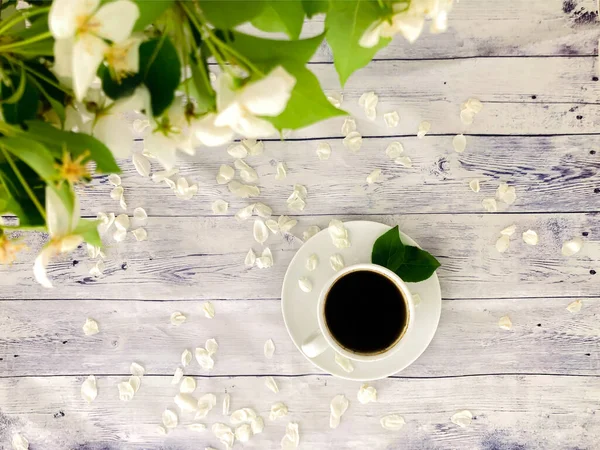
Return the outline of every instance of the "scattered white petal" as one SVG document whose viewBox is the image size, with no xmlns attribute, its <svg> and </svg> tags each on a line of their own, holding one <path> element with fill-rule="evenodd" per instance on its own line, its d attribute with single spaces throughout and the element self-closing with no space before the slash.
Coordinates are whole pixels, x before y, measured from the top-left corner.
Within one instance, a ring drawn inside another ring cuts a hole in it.
<svg viewBox="0 0 600 450">
<path fill-rule="evenodd" d="M 124 190 L 122 186 L 117 186 L 111 190 L 110 195 L 111 199 L 118 201 L 119 200 L 123 197 Z"/>
<path fill-rule="evenodd" d="M 582 239 L 578 238 L 572 239 L 574 240 L 567 241 L 563 243 L 561 252 L 563 256 L 568 257 L 572 256 L 578 253 L 582 249 L 583 243 Z"/>
<path fill-rule="evenodd" d="M 117 229 L 113 235 L 113 239 L 117 242 L 121 242 L 125 240 L 127 235 L 127 231 L 123 230 Z"/>
<path fill-rule="evenodd" d="M 330 265 L 333 270 L 337 272 L 345 267 L 345 263 L 342 256 L 339 254 L 335 254 L 331 256 L 330 257 Z"/>
<path fill-rule="evenodd" d="M 13 450 L 28 450 L 29 448 L 29 441 L 24 437 L 17 433 L 13 435 L 11 442 Z"/>
<path fill-rule="evenodd" d="M 273 421 L 277 419 L 278 418 L 284 417 L 288 414 L 288 410 L 287 406 L 283 403 L 281 402 L 277 402 L 279 403 L 276 403 L 271 406 L 271 410 L 269 415 L 269 419 Z"/>
<path fill-rule="evenodd" d="M 238 425 L 248 421 L 258 416 L 256 414 L 251 408 L 243 408 L 235 411 L 231 414 L 230 418 L 230 422 L 234 425 Z"/>
<path fill-rule="evenodd" d="M 227 153 L 234 158 L 238 159 L 242 159 L 248 156 L 248 151 L 246 147 L 241 143 L 234 143 L 227 149 Z"/>
<path fill-rule="evenodd" d="M 147 213 L 144 208 L 140 207 L 136 207 L 134 211 L 133 217 L 138 220 L 146 220 L 148 217 Z"/>
<path fill-rule="evenodd" d="M 240 222 L 245 221 L 252 216 L 253 212 L 254 212 L 255 204 L 250 204 L 243 208 L 238 211 L 235 215 L 236 219 Z"/>
<path fill-rule="evenodd" d="M 138 228 L 134 230 L 133 229 L 132 233 L 138 242 L 147 240 L 147 231 L 143 228 Z"/>
<path fill-rule="evenodd" d="M 340 419 L 347 410 L 349 405 L 348 399 L 343 395 L 338 395 L 333 398 L 330 404 L 330 428 L 337 428 L 340 422 L 339 418 Z"/>
<path fill-rule="evenodd" d="M 454 150 L 458 153 L 463 153 L 466 147 L 466 137 L 462 134 L 457 134 L 453 139 L 453 146 Z"/>
<path fill-rule="evenodd" d="M 198 410 L 197 400 L 191 395 L 184 393 L 178 393 L 174 398 L 174 402 L 179 409 L 183 412 L 194 412 Z"/>
<path fill-rule="evenodd" d="M 263 203 L 258 202 L 254 206 L 254 211 L 259 217 L 264 218 L 268 218 L 272 216 L 272 208 L 271 208 Z"/>
<path fill-rule="evenodd" d="M 175 168 L 169 170 L 156 172 L 151 177 L 153 182 L 158 183 L 165 181 L 179 172 L 179 170 Z"/>
<path fill-rule="evenodd" d="M 516 225 L 513 224 L 508 227 L 507 227 L 500 232 L 501 235 L 509 236 L 509 237 L 513 235 L 515 233 L 516 229 Z"/>
<path fill-rule="evenodd" d="M 473 98 L 469 98 L 465 104 L 464 105 L 465 108 L 470 110 L 474 112 L 476 114 L 480 112 L 482 110 L 483 106 L 481 102 L 477 99 Z"/>
<path fill-rule="evenodd" d="M 115 221 L 115 225 L 117 229 L 125 231 L 129 229 L 130 227 L 130 221 L 129 217 L 125 214 L 121 214 L 116 217 Z"/>
<path fill-rule="evenodd" d="M 119 175 L 115 174 L 111 174 L 108 176 L 108 180 L 111 185 L 116 186 L 121 186 L 121 179 Z"/>
<path fill-rule="evenodd" d="M 305 277 L 301 277 L 298 281 L 299 286 L 302 291 L 306 293 L 310 293 L 312 290 L 312 283 L 309 279 Z"/>
<path fill-rule="evenodd" d="M 230 403 L 231 399 L 230 394 L 226 393 L 223 399 L 222 412 L 224 416 L 228 416 L 230 411 Z"/>
<path fill-rule="evenodd" d="M 474 179 L 469 182 L 469 186 L 472 191 L 476 193 L 480 191 L 480 183 L 478 179 Z"/>
<path fill-rule="evenodd" d="M 205 418 L 212 409 L 216 404 L 216 395 L 208 393 L 202 396 L 198 399 L 197 404 L 197 413 L 195 417 L 197 419 Z"/>
<path fill-rule="evenodd" d="M 413 299 L 413 303 L 415 307 L 419 306 L 422 302 L 421 296 L 417 293 L 411 293 Z"/>
<path fill-rule="evenodd" d="M 368 184 L 372 184 L 376 182 L 380 176 L 382 171 L 380 170 L 382 169 L 375 169 L 367 176 L 366 181 Z"/>
<path fill-rule="evenodd" d="M 99 333 L 99 328 L 98 324 L 95 320 L 90 318 L 86 318 L 86 320 L 82 328 L 86 336 L 94 335 L 98 333 Z"/>
<path fill-rule="evenodd" d="M 228 185 L 230 192 L 236 196 L 242 198 L 251 198 L 256 197 L 260 195 L 260 189 L 256 186 L 246 185 L 239 182 L 233 179 Z"/>
<path fill-rule="evenodd" d="M 217 352 L 218 350 L 218 345 L 217 341 L 213 338 L 206 340 L 205 347 L 209 355 L 211 356 Z"/>
<path fill-rule="evenodd" d="M 97 390 L 96 380 L 94 375 L 90 375 L 83 383 L 81 387 L 81 396 L 86 402 L 90 403 L 96 399 L 98 391 Z"/>
<path fill-rule="evenodd" d="M 475 115 L 473 111 L 466 109 L 461 111 L 460 116 L 461 122 L 466 125 L 470 125 L 472 124 L 474 119 L 474 115 Z"/>
<path fill-rule="evenodd" d="M 484 198 L 482 201 L 482 205 L 487 212 L 496 212 L 498 211 L 497 204 L 496 200 L 493 198 Z"/>
<path fill-rule="evenodd" d="M 127 210 L 127 203 L 125 201 L 124 196 L 121 196 L 120 201 L 119 199 L 119 204 L 122 210 Z"/>
<path fill-rule="evenodd" d="M 356 131 L 351 131 L 343 140 L 343 145 L 349 150 L 355 152 L 359 151 L 362 145 L 362 137 L 360 133 Z"/>
<path fill-rule="evenodd" d="M 506 183 L 501 183 L 498 188 L 496 192 L 496 198 L 501 201 L 509 205 L 513 203 L 516 199 L 516 191 L 515 187 L 507 185 Z"/>
<path fill-rule="evenodd" d="M 400 142 L 392 142 L 387 146 L 386 150 L 386 154 L 389 158 L 394 160 L 400 157 L 400 155 L 404 152 L 404 148 Z"/>
<path fill-rule="evenodd" d="M 297 191 L 295 189 L 290 196 L 286 201 L 289 208 L 295 211 L 303 211 L 306 206 L 305 198 Z"/>
<path fill-rule="evenodd" d="M 264 269 L 269 268 L 273 266 L 273 259 L 272 254 L 269 248 L 265 248 L 262 253 L 261 257 L 256 258 L 256 264 L 259 269 Z"/>
<path fill-rule="evenodd" d="M 178 425 L 178 418 L 177 414 L 173 411 L 169 409 L 167 409 L 163 411 L 162 416 L 163 425 L 168 429 L 173 429 L 177 427 Z"/>
<path fill-rule="evenodd" d="M 132 161 L 135 168 L 138 173 L 139 174 L 144 177 L 149 177 L 151 170 L 151 165 L 149 159 L 141 153 L 133 153 L 132 157 Z"/>
<path fill-rule="evenodd" d="M 305 266 L 308 271 L 314 271 L 317 267 L 319 263 L 319 259 L 317 255 L 315 254 L 311 254 L 307 259 Z"/>
<path fill-rule="evenodd" d="M 401 415 L 397 414 L 391 414 L 385 416 L 380 419 L 380 423 L 382 427 L 387 430 L 394 431 L 401 429 L 405 424 L 405 420 Z"/>
<path fill-rule="evenodd" d="M 266 226 L 268 227 L 270 231 L 274 234 L 278 233 L 280 231 L 279 228 L 278 222 L 272 219 L 269 219 L 265 221 Z"/>
<path fill-rule="evenodd" d="M 141 383 L 141 378 L 138 376 L 136 376 L 132 375 L 129 379 L 129 383 L 132 387 L 135 393 L 139 390 Z"/>
<path fill-rule="evenodd" d="M 283 162 L 278 162 L 276 168 L 276 172 L 275 179 L 278 180 L 282 180 L 286 178 L 287 176 L 287 168 L 285 163 Z"/>
<path fill-rule="evenodd" d="M 336 364 L 342 368 L 345 372 L 350 373 L 354 371 L 354 367 L 351 361 L 346 357 L 336 352 L 335 355 L 335 360 Z"/>
<path fill-rule="evenodd" d="M 251 420 L 250 424 L 253 434 L 257 434 L 261 433 L 264 429 L 264 423 L 263 418 L 259 416 Z"/>
<path fill-rule="evenodd" d="M 115 220 L 115 214 L 113 213 L 106 214 L 104 213 L 98 213 L 96 218 L 100 221 L 100 225 L 98 227 L 98 231 L 101 235 L 106 233 L 110 228 L 113 224 Z M 92 257 L 97 257 L 95 256 L 89 256 Z"/>
<path fill-rule="evenodd" d="M 574 314 L 574 313 L 578 313 L 581 310 L 582 306 L 582 302 L 581 300 L 577 300 L 572 302 L 565 308 L 570 312 Z"/>
<path fill-rule="evenodd" d="M 378 102 L 378 96 L 372 91 L 368 92 L 366 92 L 362 94 L 358 101 L 359 106 L 361 106 L 365 108 L 372 108 L 376 106 Z"/>
<path fill-rule="evenodd" d="M 186 428 L 192 431 L 198 432 L 202 432 L 206 430 L 206 425 L 199 423 L 193 423 L 189 425 Z"/>
<path fill-rule="evenodd" d="M 181 367 L 177 367 L 177 368 L 172 379 L 171 384 L 179 384 L 179 383 L 183 377 L 183 371 Z"/>
<path fill-rule="evenodd" d="M 343 101 L 343 94 L 341 93 L 336 92 L 332 92 L 326 95 L 329 102 L 337 108 L 340 108 L 341 104 Z"/>
<path fill-rule="evenodd" d="M 330 223 L 328 229 L 332 242 L 336 247 L 341 249 L 350 247 L 350 244 L 348 232 L 341 221 L 333 219 Z"/>
<path fill-rule="evenodd" d="M 279 231 L 283 233 L 289 233 L 293 227 L 294 228 L 297 224 L 297 220 L 289 218 L 288 216 L 280 216 L 278 220 L 278 223 Z"/>
<path fill-rule="evenodd" d="M 375 120 L 377 116 L 377 112 L 376 108 L 365 108 L 365 114 L 367 119 L 371 121 L 373 121 Z"/>
<path fill-rule="evenodd" d="M 183 366 L 183 367 L 187 367 L 190 363 L 192 359 L 193 356 L 189 349 L 184 349 L 181 356 L 181 362 Z"/>
<path fill-rule="evenodd" d="M 235 436 L 231 428 L 224 424 L 220 423 L 216 423 L 212 425 L 212 430 L 216 438 L 220 440 L 221 443 L 225 445 L 227 449 L 231 448 L 235 441 Z"/>
<path fill-rule="evenodd" d="M 186 321 L 187 317 L 182 313 L 178 311 L 177 312 L 173 312 L 170 317 L 170 321 L 172 325 L 178 326 L 182 324 Z"/>
<path fill-rule="evenodd" d="M 237 159 L 234 163 L 235 168 L 240 171 L 240 177 L 244 182 L 248 183 L 252 183 L 258 181 L 258 175 L 256 171 L 245 162 L 241 159 Z"/>
<path fill-rule="evenodd" d="M 195 390 L 197 385 L 195 379 L 191 377 L 185 377 L 182 381 L 180 385 L 180 393 L 189 394 L 193 393 Z"/>
<path fill-rule="evenodd" d="M 383 117 L 386 124 L 389 128 L 397 127 L 400 118 L 398 113 L 397 111 L 393 111 L 384 114 Z"/>
<path fill-rule="evenodd" d="M 252 267 L 255 265 L 256 261 L 256 255 L 252 248 L 250 249 L 247 254 L 245 258 L 245 266 L 248 267 Z"/>
<path fill-rule="evenodd" d="M 355 119 L 351 117 L 345 119 L 342 126 L 341 131 L 344 136 L 346 136 L 351 132 L 356 131 L 357 128 Z M 317 152 L 318 154 L 318 149 Z"/>
<path fill-rule="evenodd" d="M 262 154 L 264 150 L 264 145 L 262 141 L 257 141 L 253 139 L 244 139 L 241 141 L 248 151 L 248 154 L 252 156 L 257 156 Z"/>
<path fill-rule="evenodd" d="M 163 436 L 168 434 L 168 430 L 163 426 L 160 425 L 156 427 L 156 431 L 159 435 L 163 435 Z"/>
<path fill-rule="evenodd" d="M 331 154 L 331 148 L 330 144 L 326 143 L 318 143 L 317 146 L 316 153 L 319 159 L 322 160 L 327 160 L 330 158 Z"/>
<path fill-rule="evenodd" d="M 238 441 L 243 442 L 247 442 L 250 438 L 252 435 L 252 430 L 250 425 L 248 424 L 245 424 L 241 425 L 235 429 L 235 436 Z"/>
<path fill-rule="evenodd" d="M 208 351 L 204 348 L 195 348 L 195 357 L 200 366 L 205 370 L 212 370 L 214 366 L 214 361 Z"/>
<path fill-rule="evenodd" d="M 417 136 L 420 140 L 421 139 L 428 133 L 431 127 L 430 123 L 426 121 L 423 121 L 419 124 Z"/>
<path fill-rule="evenodd" d="M 215 316 L 215 309 L 213 304 L 209 301 L 208 301 L 203 304 L 203 310 L 205 317 L 209 319 L 213 319 Z"/>
<path fill-rule="evenodd" d="M 456 413 L 451 417 L 451 421 L 455 424 L 463 428 L 464 428 L 470 425 L 473 418 L 473 416 L 471 412 L 467 410 L 463 410 Z"/>
<path fill-rule="evenodd" d="M 504 316 L 499 319 L 498 326 L 502 329 L 507 330 L 511 330 L 512 328 L 512 323 L 509 317 L 508 316 Z"/>
<path fill-rule="evenodd" d="M 228 203 L 221 199 L 218 199 L 212 203 L 212 210 L 214 214 L 223 214 L 227 212 L 229 205 Z"/>
<path fill-rule="evenodd" d="M 293 422 L 289 422 L 286 427 L 286 432 L 281 441 L 281 450 L 292 450 L 297 448 L 299 444 L 299 433 L 298 424 Z"/>
<path fill-rule="evenodd" d="M 274 343 L 272 339 L 269 339 L 265 342 L 264 347 L 264 355 L 267 359 L 271 359 L 273 356 L 275 351 L 275 347 Z"/>
<path fill-rule="evenodd" d="M 305 243 L 307 241 L 321 231 L 319 227 L 314 225 L 310 226 L 307 230 L 303 232 L 303 239 Z"/>
<path fill-rule="evenodd" d="M 367 404 L 371 402 L 377 402 L 377 391 L 374 387 L 367 384 L 362 384 L 358 392 L 357 398 L 361 404 Z"/>
<path fill-rule="evenodd" d="M 265 380 L 265 386 L 274 393 L 278 393 L 279 391 L 278 385 L 272 376 L 268 376 Z"/>
<path fill-rule="evenodd" d="M 136 362 L 132 362 L 130 366 L 130 373 L 135 376 L 143 377 L 145 373 L 145 371 L 144 367 L 137 363 Z"/>
<path fill-rule="evenodd" d="M 188 200 L 192 198 L 198 191 L 198 185 L 196 184 L 190 185 L 187 179 L 183 177 L 178 177 L 174 191 L 178 199 Z"/>
<path fill-rule="evenodd" d="M 126 382 L 120 382 L 118 385 L 119 396 L 120 400 L 125 401 L 131 401 L 135 393 L 133 388 L 129 382 L 128 381 Z"/>
<path fill-rule="evenodd" d="M 497 251 L 500 253 L 505 253 L 508 249 L 510 244 L 510 240 L 509 236 L 505 235 L 502 235 L 496 242 L 495 246 Z"/>
<path fill-rule="evenodd" d="M 224 164 L 220 166 L 216 179 L 217 183 L 221 185 L 229 183 L 233 178 L 235 174 L 235 170 L 230 166 Z"/>
<path fill-rule="evenodd" d="M 255 220 L 253 228 L 253 234 L 254 238 L 258 243 L 263 244 L 266 242 L 269 236 L 269 231 L 263 220 Z"/>
<path fill-rule="evenodd" d="M 412 166 L 412 160 L 410 157 L 406 156 L 401 156 L 397 158 L 393 161 L 397 164 L 407 168 L 411 168 Z"/>
<path fill-rule="evenodd" d="M 537 245 L 537 244 L 539 240 L 538 235 L 535 231 L 531 230 L 527 230 L 527 231 L 523 233 L 522 238 L 523 236 L 523 240 L 526 244 L 534 246 Z"/>
</svg>

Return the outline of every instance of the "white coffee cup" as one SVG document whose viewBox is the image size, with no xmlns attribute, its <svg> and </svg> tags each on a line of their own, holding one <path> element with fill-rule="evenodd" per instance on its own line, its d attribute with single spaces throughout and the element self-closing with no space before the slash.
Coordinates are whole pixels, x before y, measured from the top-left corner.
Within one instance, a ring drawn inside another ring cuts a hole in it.
<svg viewBox="0 0 600 450">
<path fill-rule="evenodd" d="M 324 286 L 320 294 L 317 307 L 317 313 L 319 329 L 314 331 L 304 342 L 301 347 L 304 354 L 310 358 L 317 357 L 331 347 L 336 352 L 352 360 L 359 361 L 375 361 L 387 358 L 391 356 L 401 348 L 400 344 L 412 329 L 414 320 L 414 304 L 412 296 L 407 286 L 397 274 L 382 266 L 371 264 L 356 264 L 345 268 L 336 273 Z M 345 348 L 338 343 L 329 330 L 325 317 L 325 304 L 331 288 L 339 279 L 354 271 L 370 271 L 384 276 L 395 284 L 406 303 L 407 314 L 405 326 L 395 343 L 383 351 L 375 354 L 359 354 Z"/>
</svg>

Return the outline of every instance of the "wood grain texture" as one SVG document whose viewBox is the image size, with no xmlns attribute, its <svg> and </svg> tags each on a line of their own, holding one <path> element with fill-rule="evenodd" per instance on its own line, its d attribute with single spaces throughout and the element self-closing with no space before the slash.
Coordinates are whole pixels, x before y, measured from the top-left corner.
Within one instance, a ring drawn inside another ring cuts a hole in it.
<svg viewBox="0 0 600 450">
<path fill-rule="evenodd" d="M 362 405 L 355 399 L 360 383 L 316 376 L 298 378 L 278 378 L 280 393 L 276 395 L 267 390 L 262 377 L 210 378 L 198 379 L 197 396 L 206 392 L 217 393 L 218 403 L 204 422 L 210 426 L 215 422 L 227 422 L 220 410 L 223 392 L 231 393 L 231 408 L 252 407 L 265 418 L 265 431 L 250 440 L 243 448 L 278 449 L 288 420 L 299 423 L 301 448 L 327 450 L 367 448 L 378 449 L 468 450 L 519 449 L 595 449 L 600 428 L 597 418 L 600 401 L 600 377 L 509 376 L 452 378 L 429 380 L 386 379 L 373 384 L 378 390 L 378 402 Z M 88 406 L 80 397 L 80 385 L 85 377 L 53 377 L 49 378 L 16 378 L 0 379 L 0 421 L 0 443 L 7 443 L 13 432 L 21 432 L 30 439 L 32 449 L 103 449 L 108 450 L 162 448 L 166 449 L 197 450 L 210 446 L 224 448 L 209 430 L 194 434 L 181 426 L 165 437 L 156 434 L 162 411 L 168 407 L 175 408 L 172 400 L 177 391 L 168 377 L 144 377 L 139 391 L 131 402 L 119 402 L 116 385 L 126 377 L 98 377 L 98 399 Z M 330 430 L 328 424 L 330 400 L 337 394 L 344 394 L 351 403 L 337 430 Z M 407 424 L 399 432 L 384 431 L 379 424 L 380 417 L 393 412 L 403 415 Z M 450 422 L 455 411 L 469 409 L 475 415 L 471 426 L 463 429 Z M 289 416 L 273 422 L 267 419 L 271 404 L 282 400 L 289 408 Z M 185 425 L 192 423 L 193 413 L 180 414 L 180 422 Z M 28 395 L 15 396 L 17 391 Z"/>
<path fill-rule="evenodd" d="M 252 220 L 241 223 L 230 217 L 175 217 L 171 218 L 151 218 L 147 226 L 148 241 L 136 242 L 130 234 L 128 240 L 117 245 L 109 239 L 105 275 L 96 279 L 87 274 L 92 265 L 81 248 L 68 259 L 52 262 L 48 273 L 58 287 L 54 289 L 41 288 L 32 278 L 32 261 L 43 240 L 40 234 L 29 238 L 30 251 L 11 267 L 0 267 L 0 287 L 4 298 L 24 299 L 37 298 L 69 299 L 73 298 L 140 299 L 245 299 L 279 298 L 284 274 L 291 259 L 302 242 L 296 237 L 271 236 L 267 244 L 273 252 L 275 264 L 271 269 L 246 268 L 243 263 L 250 246 L 257 251 L 261 247 L 252 240 Z M 357 220 L 366 219 L 397 225 L 440 260 L 442 267 L 438 270 L 444 298 L 548 297 L 553 296 L 597 296 L 598 276 L 591 273 L 599 269 L 600 229 L 596 214 L 509 215 L 499 214 L 475 215 L 423 215 L 400 216 L 324 216 L 302 219 L 294 232 L 298 236 L 312 224 L 325 228 L 332 218 Z M 571 258 L 561 256 L 562 242 L 588 232 L 583 251 Z M 494 246 L 501 230 L 514 223 L 517 227 L 509 252 L 499 254 Z M 536 246 L 525 245 L 520 234 L 528 229 L 537 230 L 541 242 Z"/>
<path fill-rule="evenodd" d="M 211 320 L 203 317 L 201 301 L 176 301 L 154 302 L 93 300 L 85 301 L 5 301 L 1 303 L 0 377 L 55 375 L 86 375 L 90 373 L 109 375 L 129 374 L 129 365 L 134 360 L 144 365 L 150 375 L 172 375 L 179 364 L 181 351 L 202 346 L 207 339 L 216 337 L 219 346 L 214 369 L 209 372 L 202 370 L 194 360 L 187 370 L 189 374 L 205 376 L 275 375 L 286 376 L 321 373 L 298 352 L 288 335 L 281 318 L 280 300 L 213 300 L 217 316 Z M 583 306 L 580 313 L 572 314 L 565 309 L 573 298 L 540 298 L 536 299 L 505 299 L 444 301 L 440 325 L 433 341 L 424 354 L 411 366 L 397 375 L 401 377 L 441 377 L 473 375 L 530 374 L 597 375 L 600 368 L 600 354 L 597 347 L 600 299 L 581 299 Z M 101 332 L 93 336 L 84 336 L 81 328 L 87 317 L 93 317 L 99 324 Z M 263 357 L 263 344 L 268 339 L 273 339 L 277 348 L 272 360 Z M 170 324 L 169 317 L 175 311 L 183 312 L 188 318 L 186 323 L 176 327 Z M 511 332 L 498 328 L 498 318 L 508 314 L 514 324 Z"/>
</svg>

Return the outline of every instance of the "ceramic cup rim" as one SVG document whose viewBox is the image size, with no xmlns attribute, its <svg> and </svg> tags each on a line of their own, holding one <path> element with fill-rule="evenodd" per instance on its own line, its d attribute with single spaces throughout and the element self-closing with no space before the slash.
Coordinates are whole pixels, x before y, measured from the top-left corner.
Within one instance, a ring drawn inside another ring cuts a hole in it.
<svg viewBox="0 0 600 450">
<path fill-rule="evenodd" d="M 411 292 L 406 284 L 400 277 L 390 270 L 382 266 L 369 263 L 362 263 L 345 267 L 339 271 L 326 282 L 320 293 L 318 303 L 318 322 L 320 330 L 328 344 L 338 353 L 354 361 L 377 361 L 390 357 L 398 351 L 401 347 L 401 343 L 404 342 L 412 329 L 414 320 L 414 304 Z M 407 324 L 403 332 L 395 343 L 385 350 L 379 353 L 367 355 L 353 352 L 341 346 L 332 335 L 326 323 L 324 310 L 327 296 L 331 288 L 339 279 L 348 274 L 357 271 L 370 271 L 380 274 L 384 276 L 394 283 L 401 293 L 406 304 L 408 315 Z"/>
</svg>

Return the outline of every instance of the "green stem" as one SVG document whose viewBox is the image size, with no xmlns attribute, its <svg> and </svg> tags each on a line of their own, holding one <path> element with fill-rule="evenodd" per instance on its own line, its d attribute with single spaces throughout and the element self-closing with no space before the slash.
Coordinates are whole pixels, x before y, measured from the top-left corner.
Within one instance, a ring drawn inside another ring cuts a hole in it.
<svg viewBox="0 0 600 450">
<path fill-rule="evenodd" d="M 31 68 L 25 64 L 21 61 L 8 55 L 4 55 L 8 60 L 13 62 L 21 66 L 28 72 L 40 79 L 60 90 L 68 95 L 73 95 L 72 91 L 66 89 L 51 79 L 37 71 Z"/>
<path fill-rule="evenodd" d="M 50 33 L 49 31 L 35 36 L 28 39 L 16 42 L 8 45 L 0 46 L 0 52 L 7 51 L 12 49 L 21 47 L 52 37 L 51 31 Z"/>
<path fill-rule="evenodd" d="M 243 63 L 251 71 L 262 76 L 266 75 L 252 63 L 247 58 L 225 43 L 223 42 L 210 31 L 209 33 L 216 44 L 222 48 L 226 52 Z"/>
<path fill-rule="evenodd" d="M 4 156 L 14 172 L 20 182 L 28 195 L 40 213 L 42 217 L 46 220 L 46 214 L 44 209 L 37 198 L 29 185 L 25 179 L 12 159 L 10 155 L 2 145 L 0 148 Z"/>
<path fill-rule="evenodd" d="M 50 7 L 45 7 L 41 8 L 37 8 L 30 12 L 25 12 L 16 15 L 12 18 L 7 20 L 0 28 L 0 35 L 21 21 L 37 15 L 45 13 L 50 11 Z"/>
</svg>

